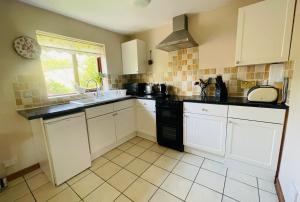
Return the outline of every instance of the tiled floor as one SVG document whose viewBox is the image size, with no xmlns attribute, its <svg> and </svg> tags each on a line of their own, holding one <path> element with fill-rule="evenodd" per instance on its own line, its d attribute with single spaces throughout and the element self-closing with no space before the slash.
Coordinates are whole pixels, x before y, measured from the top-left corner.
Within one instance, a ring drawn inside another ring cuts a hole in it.
<svg viewBox="0 0 300 202">
<path fill-rule="evenodd" d="M 29 202 L 34 201 L 69 202 L 82 201 L 108 202 L 113 201 L 121 202 L 134 201 L 169 202 L 185 201 L 190 202 L 232 202 L 236 201 L 251 202 L 274 202 L 278 201 L 273 183 L 269 182 L 263 180 L 227 169 L 220 163 L 198 156 L 186 153 L 182 153 L 162 147 L 150 141 L 136 137 L 116 148 L 92 162 L 92 167 L 71 179 L 59 187 L 54 187 L 40 170 L 35 171 L 9 183 L 9 188 L 0 194 L 0 202 L 13 201 Z"/>
</svg>

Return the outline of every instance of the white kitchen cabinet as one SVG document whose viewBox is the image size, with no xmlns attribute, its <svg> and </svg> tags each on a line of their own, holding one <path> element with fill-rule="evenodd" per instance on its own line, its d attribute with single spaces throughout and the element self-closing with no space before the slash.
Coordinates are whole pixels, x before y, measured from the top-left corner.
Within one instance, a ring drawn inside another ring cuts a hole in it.
<svg viewBox="0 0 300 202">
<path fill-rule="evenodd" d="M 123 70 L 123 74 L 137 74 L 144 73 L 146 72 L 147 62 L 147 57 L 146 46 L 145 42 L 144 42 L 140 40 L 137 39 L 122 43 L 122 52 Z"/>
<path fill-rule="evenodd" d="M 138 132 L 142 132 L 143 134 L 148 135 L 156 139 L 156 112 L 147 109 L 139 108 L 137 110 L 137 130 Z"/>
<path fill-rule="evenodd" d="M 119 140 L 123 139 L 132 134 L 136 131 L 135 111 L 134 108 L 130 107 L 116 112 L 115 115 L 115 120 L 116 136 L 117 140 Z"/>
<path fill-rule="evenodd" d="M 184 116 L 184 145 L 192 148 L 218 155 L 224 156 L 225 154 L 226 128 L 227 120 L 227 117 L 207 116 L 209 115 L 192 114 L 186 113 Z"/>
<path fill-rule="evenodd" d="M 270 169 L 276 171 L 277 164 L 280 147 L 281 140 L 282 136 L 283 126 L 279 124 L 268 123 L 262 122 L 245 120 L 235 119 L 230 118 L 228 121 L 226 148 L 226 159 L 234 160 L 246 163 L 249 165 L 261 167 L 266 169 Z"/>
<path fill-rule="evenodd" d="M 84 113 L 78 113 L 72 115 L 51 119 L 44 121 L 45 135 L 46 142 L 48 153 L 48 159 L 50 167 L 51 173 L 50 179 L 54 179 L 54 184 L 59 185 L 91 166 L 91 160 L 89 148 L 88 136 L 87 132 L 86 121 Z"/>
<path fill-rule="evenodd" d="M 92 156 L 93 159 L 95 155 L 104 153 L 110 146 L 116 143 L 115 126 L 114 117 L 114 113 L 108 113 L 110 114 L 103 115 L 89 119 L 87 120 L 89 136 L 90 148 Z"/>
<path fill-rule="evenodd" d="M 292 30 L 295 5 L 295 0 L 266 0 L 261 2 L 244 7 L 239 9 L 237 32 L 236 51 L 236 65 L 242 65 L 272 63 L 288 61 Z"/>
</svg>

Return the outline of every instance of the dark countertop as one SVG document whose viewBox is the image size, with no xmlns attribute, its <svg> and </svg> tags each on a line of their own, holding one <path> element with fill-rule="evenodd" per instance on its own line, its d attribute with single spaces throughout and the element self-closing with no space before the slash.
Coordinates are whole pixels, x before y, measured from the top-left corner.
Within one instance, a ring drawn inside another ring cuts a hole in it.
<svg viewBox="0 0 300 202">
<path fill-rule="evenodd" d="M 40 118 L 47 119 L 65 115 L 84 111 L 84 109 L 120 101 L 125 100 L 138 98 L 139 99 L 146 99 L 153 100 L 160 99 L 163 97 L 151 95 L 146 95 L 144 96 L 131 96 L 118 99 L 114 100 L 106 101 L 85 106 L 81 106 L 74 104 L 70 104 L 72 103 L 66 104 L 56 105 L 38 108 L 18 111 L 20 115 L 29 120 Z M 230 105 L 243 106 L 256 107 L 267 108 L 284 109 L 288 109 L 288 106 L 284 104 L 264 103 L 248 102 L 247 98 L 237 97 L 230 97 L 224 101 L 219 101 L 214 97 L 207 97 L 204 99 L 199 96 L 171 96 L 166 99 L 181 101 L 186 102 L 202 103 L 213 104 Z"/>
</svg>

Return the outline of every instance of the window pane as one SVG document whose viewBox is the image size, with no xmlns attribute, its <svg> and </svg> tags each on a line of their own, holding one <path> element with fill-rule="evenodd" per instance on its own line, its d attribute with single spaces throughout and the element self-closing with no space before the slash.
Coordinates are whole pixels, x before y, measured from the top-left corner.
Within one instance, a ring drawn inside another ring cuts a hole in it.
<svg viewBox="0 0 300 202">
<path fill-rule="evenodd" d="M 87 87 L 87 82 L 92 79 L 94 79 L 98 81 L 99 82 L 97 78 L 98 76 L 98 70 L 97 57 L 96 55 L 80 54 L 76 54 L 77 62 L 78 62 L 78 66 L 79 82 L 81 87 L 88 88 L 96 88 L 96 86 L 95 82 L 89 82 L 89 84 Z"/>
<path fill-rule="evenodd" d="M 73 65 L 72 55 L 70 53 L 58 51 L 56 50 L 47 50 L 43 49 L 42 51 L 41 58 L 44 75 L 47 87 L 48 96 L 51 96 L 65 94 L 75 93 L 75 83 Z"/>
</svg>

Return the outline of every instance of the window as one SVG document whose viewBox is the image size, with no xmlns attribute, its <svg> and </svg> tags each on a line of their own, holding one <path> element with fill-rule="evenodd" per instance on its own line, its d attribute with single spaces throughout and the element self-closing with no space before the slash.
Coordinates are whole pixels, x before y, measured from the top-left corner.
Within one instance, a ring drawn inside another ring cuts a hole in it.
<svg viewBox="0 0 300 202">
<path fill-rule="evenodd" d="M 74 94 L 78 93 L 78 88 L 92 89 L 96 88 L 95 82 L 87 82 L 92 79 L 97 81 L 100 86 L 101 82 L 99 79 L 99 73 L 106 73 L 106 69 L 105 50 L 104 45 L 87 41 L 85 41 L 59 35 L 37 31 L 37 39 L 42 48 L 41 59 L 42 67 L 47 89 L 48 97 Z"/>
</svg>

